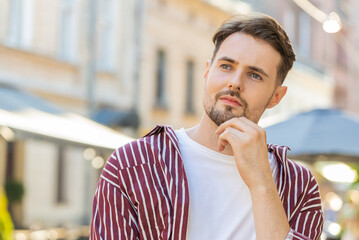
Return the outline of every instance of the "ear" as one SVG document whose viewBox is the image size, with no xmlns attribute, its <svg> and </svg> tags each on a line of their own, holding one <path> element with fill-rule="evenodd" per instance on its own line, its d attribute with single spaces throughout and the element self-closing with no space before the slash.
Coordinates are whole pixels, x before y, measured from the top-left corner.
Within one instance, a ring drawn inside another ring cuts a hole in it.
<svg viewBox="0 0 359 240">
<path fill-rule="evenodd" d="M 272 108 L 278 104 L 285 95 L 287 91 L 287 87 L 285 86 L 277 86 L 275 91 L 267 107 L 268 108 Z"/>
<path fill-rule="evenodd" d="M 205 84 L 206 84 L 209 72 L 211 65 L 211 60 L 207 60 L 206 63 L 205 71 L 204 74 L 204 78 Z"/>
</svg>

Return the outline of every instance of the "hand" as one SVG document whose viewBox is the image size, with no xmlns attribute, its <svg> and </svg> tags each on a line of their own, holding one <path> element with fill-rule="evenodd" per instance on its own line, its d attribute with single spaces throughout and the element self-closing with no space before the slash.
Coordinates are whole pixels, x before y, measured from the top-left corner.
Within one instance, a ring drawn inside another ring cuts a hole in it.
<svg viewBox="0 0 359 240">
<path fill-rule="evenodd" d="M 273 180 L 269 163 L 265 131 L 255 123 L 244 117 L 233 118 L 220 125 L 216 131 L 216 134 L 219 135 L 218 148 L 221 152 L 229 144 L 232 149 L 235 159 L 237 168 L 243 180 L 252 191 L 252 188 L 264 186 L 268 183 L 270 184 Z"/>
</svg>

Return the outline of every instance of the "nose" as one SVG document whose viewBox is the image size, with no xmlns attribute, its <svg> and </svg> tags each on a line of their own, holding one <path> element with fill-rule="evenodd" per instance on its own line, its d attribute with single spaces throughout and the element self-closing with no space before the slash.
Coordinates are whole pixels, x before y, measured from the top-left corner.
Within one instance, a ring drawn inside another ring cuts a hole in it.
<svg viewBox="0 0 359 240">
<path fill-rule="evenodd" d="M 232 90 L 234 91 L 238 91 L 243 90 L 243 71 L 239 69 L 239 70 L 235 72 L 233 76 L 232 75 L 228 83 L 228 87 Z"/>
</svg>

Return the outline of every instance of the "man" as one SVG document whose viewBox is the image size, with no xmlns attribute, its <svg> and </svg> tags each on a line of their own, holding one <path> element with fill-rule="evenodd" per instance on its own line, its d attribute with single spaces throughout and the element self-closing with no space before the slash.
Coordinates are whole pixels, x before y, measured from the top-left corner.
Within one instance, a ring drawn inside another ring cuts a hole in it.
<svg viewBox="0 0 359 240">
<path fill-rule="evenodd" d="M 248 17 L 239 17 L 231 19 L 222 25 L 213 37 L 215 48 L 211 61 L 207 62 L 204 77 L 205 82 L 203 104 L 204 112 L 198 125 L 190 129 L 181 129 L 176 131 L 166 126 L 158 126 L 144 137 L 116 150 L 109 159 L 102 173 L 94 199 L 91 229 L 91 239 L 279 239 L 320 239 L 323 222 L 320 197 L 317 182 L 308 170 L 286 158 L 287 147 L 266 144 L 265 131 L 256 124 L 265 110 L 278 104 L 288 90 L 282 84 L 295 59 L 293 49 L 285 32 L 273 18 L 263 15 Z"/>
</svg>

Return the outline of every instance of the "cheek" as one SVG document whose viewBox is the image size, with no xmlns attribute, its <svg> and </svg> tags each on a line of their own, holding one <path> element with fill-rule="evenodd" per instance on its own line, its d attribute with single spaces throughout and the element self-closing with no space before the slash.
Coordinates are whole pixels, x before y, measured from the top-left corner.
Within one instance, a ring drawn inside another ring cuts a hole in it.
<svg viewBox="0 0 359 240">
<path fill-rule="evenodd" d="M 254 94 L 247 95 L 247 98 L 245 98 L 247 101 L 248 105 L 250 109 L 259 109 L 266 108 L 270 100 L 271 96 L 272 95 L 268 94 L 268 91 L 259 91 Z"/>
<path fill-rule="evenodd" d="M 215 103 L 215 97 L 217 93 L 217 92 L 214 91 L 214 89 L 206 85 L 204 88 L 203 103 L 205 108 L 206 107 L 214 107 Z"/>
<path fill-rule="evenodd" d="M 204 88 L 204 93 L 203 97 L 204 103 L 208 104 L 209 103 L 213 100 L 211 99 L 215 97 L 211 97 L 213 96 L 213 94 L 210 89 L 206 86 Z"/>
<path fill-rule="evenodd" d="M 224 82 L 220 79 L 214 76 L 211 77 L 213 78 L 208 78 L 207 80 L 206 87 L 205 85 L 206 91 L 210 94 L 215 94 L 222 90 L 224 87 Z"/>
</svg>

